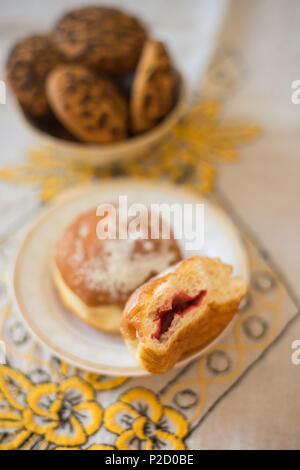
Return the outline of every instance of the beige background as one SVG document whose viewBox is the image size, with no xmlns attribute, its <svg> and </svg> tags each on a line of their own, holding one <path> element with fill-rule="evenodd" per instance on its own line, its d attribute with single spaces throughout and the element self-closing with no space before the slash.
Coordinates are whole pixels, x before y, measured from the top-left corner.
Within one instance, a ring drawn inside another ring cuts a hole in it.
<svg viewBox="0 0 300 470">
<path fill-rule="evenodd" d="M 241 162 L 220 166 L 218 186 L 268 250 L 281 268 L 297 293 L 300 282 L 299 262 L 300 218 L 299 202 L 300 198 L 300 107 L 291 103 L 291 81 L 300 78 L 300 47 L 299 38 L 300 2 L 296 0 L 235 0 L 229 5 L 223 28 L 220 24 L 225 1 L 173 1 L 127 1 L 125 7 L 142 14 L 146 11 L 149 22 L 158 36 L 168 40 L 173 51 L 191 84 L 197 83 L 207 63 L 217 30 L 220 36 L 217 48 L 233 50 L 239 78 L 236 88 L 226 96 L 226 118 L 240 121 L 251 120 L 261 124 L 265 133 L 258 142 L 243 149 Z M 298 397 L 300 386 L 300 367 L 291 363 L 291 342 L 300 338 L 300 319 L 298 318 L 283 336 L 207 417 L 188 442 L 189 448 L 229 449 L 300 448 L 300 403 Z M 37 23 L 43 29 L 50 24 L 57 13 L 62 10 L 62 1 L 40 2 L 32 1 L 10 1 L 1 7 L 0 32 L 1 66 L 11 39 L 35 28 Z M 19 122 L 8 97 L 8 104 L 0 107 L 1 165 L 23 158 L 25 149 L 32 141 Z M 1 183 L 0 190 L 0 213 L 3 231 L 17 220 L 20 214 L 37 204 L 34 191 L 15 190 Z M 64 6 L 83 2 L 64 2 Z M 125 2 L 110 2 L 124 5 Z"/>
<path fill-rule="evenodd" d="M 283 271 L 297 293 L 299 292 L 300 276 L 300 257 L 299 243 L 300 237 L 300 106 L 291 103 L 291 82 L 300 77 L 298 29 L 300 18 L 300 1 L 268 0 L 235 0 L 229 10 L 229 19 L 222 34 L 223 43 L 232 46 L 237 52 L 243 78 L 227 102 L 226 115 L 231 118 L 252 120 L 261 124 L 264 134 L 260 140 L 242 151 L 242 160 L 237 164 L 221 165 L 219 177 L 219 186 L 240 215 L 256 234 Z M 296 339 L 300 339 L 300 321 L 298 317 L 283 337 L 216 408 L 207 418 L 199 430 L 199 446 L 207 448 L 265 448 L 276 449 L 281 448 L 300 449 L 300 405 L 298 397 L 300 386 L 300 367 L 291 363 L 291 343 Z"/>
</svg>

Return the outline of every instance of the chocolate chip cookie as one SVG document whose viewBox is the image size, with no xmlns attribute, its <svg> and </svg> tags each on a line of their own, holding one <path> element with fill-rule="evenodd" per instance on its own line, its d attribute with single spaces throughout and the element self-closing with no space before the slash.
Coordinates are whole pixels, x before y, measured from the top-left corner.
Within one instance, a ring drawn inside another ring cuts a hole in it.
<svg viewBox="0 0 300 470">
<path fill-rule="evenodd" d="M 49 72 L 62 61 L 62 57 L 56 49 L 48 36 L 34 35 L 19 41 L 12 49 L 9 54 L 6 65 L 6 76 L 8 81 L 18 100 L 26 112 L 33 116 L 38 117 L 45 115 L 49 109 L 45 92 L 45 81 Z"/>
<path fill-rule="evenodd" d="M 178 76 L 173 66 L 164 44 L 161 42 L 151 40 L 146 43 L 143 50 L 136 72 L 133 84 L 130 106 L 131 116 L 131 126 L 134 133 L 138 133 L 143 132 L 152 128 L 170 111 L 175 101 L 176 97 L 178 81 Z"/>
<path fill-rule="evenodd" d="M 120 141 L 126 138 L 127 132 L 127 123 L 128 109 L 126 100 L 112 81 L 105 77 L 100 77 L 84 67 L 78 65 L 60 66 L 52 72 L 49 76 L 46 83 L 46 91 L 49 102 L 53 111 L 59 119 L 71 133 L 78 137 L 81 141 L 92 143 L 106 143 Z"/>
<path fill-rule="evenodd" d="M 58 23 L 54 30 L 53 35 L 54 40 L 57 46 L 67 59 L 108 73 L 122 73 L 132 69 L 136 66 L 146 38 L 146 30 L 137 19 L 118 10 L 110 8 L 100 7 L 86 7 L 71 11 L 64 16 Z"/>
</svg>

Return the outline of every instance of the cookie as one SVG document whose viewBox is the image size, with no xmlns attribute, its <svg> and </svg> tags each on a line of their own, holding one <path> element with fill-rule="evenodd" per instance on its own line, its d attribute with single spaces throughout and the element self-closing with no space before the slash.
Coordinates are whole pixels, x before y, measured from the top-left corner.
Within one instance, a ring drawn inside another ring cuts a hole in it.
<svg viewBox="0 0 300 470">
<path fill-rule="evenodd" d="M 33 116 L 38 117 L 45 115 L 49 109 L 45 92 L 45 81 L 49 72 L 62 61 L 62 56 L 56 49 L 48 36 L 34 35 L 20 41 L 14 46 L 9 54 L 6 65 L 6 74 L 7 80 L 20 103 L 26 112 Z"/>
<path fill-rule="evenodd" d="M 46 116 L 40 117 L 30 117 L 29 122 L 37 129 L 47 134 L 56 138 L 64 141 L 79 142 L 79 140 L 65 128 L 50 109 Z M 29 116 L 26 117 L 29 118 Z"/>
<path fill-rule="evenodd" d="M 113 82 L 109 79 L 105 77 L 99 77 L 84 67 L 75 65 L 57 67 L 49 76 L 46 83 L 46 91 L 49 102 L 53 111 L 61 122 L 68 130 L 82 141 L 92 143 L 106 143 L 120 141 L 126 138 L 127 130 L 127 121 L 128 107 L 125 99 Z"/>
<path fill-rule="evenodd" d="M 178 79 L 178 77 L 165 47 L 163 43 L 150 40 L 145 45 L 136 72 L 133 84 L 130 106 L 131 118 L 131 126 L 134 133 L 138 133 L 143 132 L 152 128 L 170 111 L 175 101 Z"/>
<path fill-rule="evenodd" d="M 58 23 L 54 30 L 53 35 L 54 40 L 57 46 L 68 60 L 89 66 L 98 70 L 110 73 L 122 73 L 132 69 L 136 66 L 146 38 L 146 31 L 137 19 L 118 10 L 110 8 L 100 7 L 86 7 L 71 11 L 64 16 Z"/>
</svg>

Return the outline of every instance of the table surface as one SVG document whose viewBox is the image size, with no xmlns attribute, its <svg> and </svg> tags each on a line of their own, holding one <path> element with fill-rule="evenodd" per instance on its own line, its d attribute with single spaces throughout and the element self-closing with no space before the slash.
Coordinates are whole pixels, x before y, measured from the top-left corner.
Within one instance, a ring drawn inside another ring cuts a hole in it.
<svg viewBox="0 0 300 470">
<path fill-rule="evenodd" d="M 300 282 L 299 258 L 300 220 L 300 140 L 299 127 L 300 105 L 293 105 L 291 99 L 291 82 L 299 78 L 299 53 L 298 28 L 300 17 L 300 3 L 296 0 L 251 0 L 235 0 L 227 6 L 225 1 L 189 0 L 154 1 L 145 3 L 131 0 L 126 2 L 126 8 L 146 17 L 156 36 L 167 41 L 181 69 L 185 70 L 190 85 L 195 86 L 207 64 L 214 48 L 233 52 L 241 79 L 235 90 L 227 96 L 224 105 L 225 116 L 242 122 L 251 120 L 260 124 L 264 133 L 257 142 L 241 150 L 241 161 L 219 166 L 218 186 L 237 213 L 241 216 L 278 264 L 296 293 Z M 210 413 L 190 441 L 189 448 L 227 449 L 300 448 L 300 403 L 297 396 L 300 382 L 300 367 L 291 363 L 291 343 L 300 337 L 300 319 L 298 318 L 275 345 L 266 354 Z M 81 2 L 49 0 L 42 2 L 31 0 L 24 2 L 11 0 L 1 7 L 0 30 L 0 65 L 2 70 L 8 48 L 12 41 L 38 27 L 43 32 L 64 8 Z M 35 142 L 22 126 L 8 97 L 6 105 L 0 105 L 0 120 L 2 151 L 0 157 L 0 166 L 24 159 L 26 149 Z M 36 191 L 0 183 L 0 196 L 1 236 L 28 210 L 37 204 Z M 100 2 L 120 5 L 124 2 Z M 204 49 L 203 44 L 210 44 Z"/>
</svg>

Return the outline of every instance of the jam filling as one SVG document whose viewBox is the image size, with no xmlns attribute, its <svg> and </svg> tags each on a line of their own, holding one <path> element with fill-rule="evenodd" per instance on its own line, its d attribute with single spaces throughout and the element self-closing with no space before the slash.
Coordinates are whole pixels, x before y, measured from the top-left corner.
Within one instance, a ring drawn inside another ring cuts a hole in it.
<svg viewBox="0 0 300 470">
<path fill-rule="evenodd" d="M 189 312 L 192 309 L 200 306 L 207 292 L 206 290 L 201 290 L 197 296 L 191 297 L 184 292 L 180 292 L 179 294 L 175 295 L 172 301 L 172 305 L 171 309 L 165 310 L 158 310 L 156 314 L 155 321 L 157 321 L 157 326 L 156 330 L 152 335 L 153 338 L 158 339 L 168 330 L 176 314 L 182 316 Z"/>
</svg>

